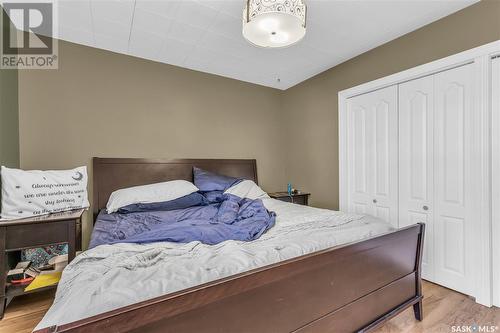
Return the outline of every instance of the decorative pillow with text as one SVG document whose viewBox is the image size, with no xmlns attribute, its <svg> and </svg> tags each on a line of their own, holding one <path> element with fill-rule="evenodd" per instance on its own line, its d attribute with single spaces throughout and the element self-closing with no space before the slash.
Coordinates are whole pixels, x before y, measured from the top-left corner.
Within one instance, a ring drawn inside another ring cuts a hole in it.
<svg viewBox="0 0 500 333">
<path fill-rule="evenodd" d="M 26 171 L 18 169 L 13 169 L 2 166 L 0 172 L 2 188 L 2 195 L 0 216 L 0 220 L 5 220 L 29 217 L 64 211 L 89 207 L 87 188 L 87 170 L 85 166 L 80 167 L 70 170 L 58 170 L 42 171 L 36 170 Z"/>
</svg>

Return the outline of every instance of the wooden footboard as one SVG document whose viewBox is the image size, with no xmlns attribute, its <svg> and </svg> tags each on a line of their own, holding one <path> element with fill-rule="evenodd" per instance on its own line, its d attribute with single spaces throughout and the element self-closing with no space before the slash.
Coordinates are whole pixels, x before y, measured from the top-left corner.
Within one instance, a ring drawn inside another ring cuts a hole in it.
<svg viewBox="0 0 500 333">
<path fill-rule="evenodd" d="M 421 319 L 422 313 L 421 305 L 422 297 L 420 271 L 424 229 L 424 224 L 418 224 L 362 241 L 328 249 L 264 267 L 125 307 L 72 323 L 37 331 L 37 333 L 58 332 L 173 332 L 177 333 L 206 332 L 347 332 L 371 330 L 401 311 L 413 305 L 417 319 Z"/>
</svg>

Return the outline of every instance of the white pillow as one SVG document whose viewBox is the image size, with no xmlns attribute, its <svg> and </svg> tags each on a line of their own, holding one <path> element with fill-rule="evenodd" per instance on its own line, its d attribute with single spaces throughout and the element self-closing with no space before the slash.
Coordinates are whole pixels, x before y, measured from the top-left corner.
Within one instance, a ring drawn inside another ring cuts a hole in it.
<svg viewBox="0 0 500 333">
<path fill-rule="evenodd" d="M 69 210 L 89 207 L 87 191 L 87 171 L 85 166 L 69 170 L 54 170 L 46 171 L 34 170 L 28 171 L 17 169 L 13 169 L 2 166 L 1 171 L 2 192 L 1 215 L 2 220 L 28 217 Z"/>
<path fill-rule="evenodd" d="M 199 190 L 193 183 L 185 180 L 175 180 L 172 181 L 132 187 L 118 190 L 113 192 L 108 200 L 106 208 L 108 213 L 114 213 L 120 208 L 131 204 L 142 203 L 153 203 L 173 200 L 190 194 Z"/>
<path fill-rule="evenodd" d="M 241 198 L 246 198 L 254 200 L 257 199 L 262 199 L 269 198 L 269 195 L 265 192 L 254 182 L 250 180 L 245 180 L 241 182 L 228 188 L 224 193 L 235 195 Z"/>
</svg>

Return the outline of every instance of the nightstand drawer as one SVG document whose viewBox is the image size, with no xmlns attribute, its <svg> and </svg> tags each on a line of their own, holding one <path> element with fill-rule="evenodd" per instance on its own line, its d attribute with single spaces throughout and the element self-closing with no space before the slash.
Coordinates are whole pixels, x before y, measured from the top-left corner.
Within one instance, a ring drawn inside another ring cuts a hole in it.
<svg viewBox="0 0 500 333">
<path fill-rule="evenodd" d="M 68 222 L 54 222 L 49 224 L 45 223 L 31 224 L 10 226 L 6 227 L 5 236 L 5 247 L 7 250 L 11 250 L 34 247 L 51 244 L 66 242 L 68 241 Z"/>
<path fill-rule="evenodd" d="M 304 205 L 308 205 L 308 196 L 304 196 L 300 195 L 298 196 L 294 196 L 290 202 L 297 204 Z"/>
<path fill-rule="evenodd" d="M 274 193 L 268 193 L 270 197 L 278 200 L 302 205 L 308 205 L 308 199 L 310 194 L 308 193 L 293 194 L 292 196 L 289 195 L 285 192 L 276 192 Z"/>
<path fill-rule="evenodd" d="M 276 197 L 275 199 L 286 202 L 290 202 L 291 204 L 292 200 L 292 197 L 287 196 L 283 196 L 281 197 Z"/>
<path fill-rule="evenodd" d="M 281 197 L 275 199 L 282 201 L 303 205 L 307 205 L 308 204 L 307 200 L 307 196 L 296 196 L 292 197 L 288 196 L 286 197 Z"/>
</svg>

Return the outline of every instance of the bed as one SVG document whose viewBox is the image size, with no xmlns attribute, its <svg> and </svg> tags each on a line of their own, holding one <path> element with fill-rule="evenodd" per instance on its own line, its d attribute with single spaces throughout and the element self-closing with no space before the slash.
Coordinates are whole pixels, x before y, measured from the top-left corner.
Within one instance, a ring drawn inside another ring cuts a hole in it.
<svg viewBox="0 0 500 333">
<path fill-rule="evenodd" d="M 412 305 L 416 319 L 422 320 L 422 294 L 420 273 L 424 224 L 419 224 L 396 230 L 385 229 L 384 224 L 376 220 L 291 204 L 269 199 L 265 204 L 268 209 L 277 211 L 283 220 L 256 241 L 224 244 L 216 256 L 212 254 L 214 246 L 195 244 L 172 245 L 160 244 L 143 245 L 123 244 L 99 246 L 77 257 L 63 277 L 54 304 L 35 332 L 327 332 L 370 331 Z M 95 217 L 106 204 L 111 193 L 117 189 L 177 179 L 192 180 L 192 170 L 194 166 L 220 174 L 257 181 L 256 160 L 189 159 L 177 160 L 121 159 L 93 158 L 94 192 L 93 210 Z M 185 278 L 155 289 L 164 291 L 155 297 L 150 287 L 152 280 L 135 284 L 143 289 L 127 293 L 126 281 L 134 281 L 134 270 L 127 266 L 127 262 L 142 263 L 154 253 L 175 253 L 180 259 L 192 258 L 182 265 L 168 257 L 155 266 L 155 274 L 150 276 L 161 284 L 173 273 Z M 92 265 L 97 260 L 107 259 L 108 266 L 119 264 L 119 269 L 113 271 L 113 281 L 92 283 L 92 276 L 98 281 L 103 265 Z M 250 252 L 252 260 L 239 260 L 250 263 L 246 267 L 234 266 L 233 256 L 238 257 L 240 253 L 244 256 Z M 114 299 L 128 299 L 126 303 L 100 301 L 95 295 L 109 298 L 110 292 Z M 210 262 L 221 271 L 211 276 Z M 196 272 L 196 278 L 187 278 L 191 271 Z M 121 277 L 123 285 L 118 289 L 116 283 Z M 330 225 L 333 218 L 339 223 L 334 226 Z M 131 261 L 137 254 L 141 260 Z M 255 255 L 259 249 L 264 255 Z M 324 233 L 331 229 L 335 233 Z"/>
</svg>

